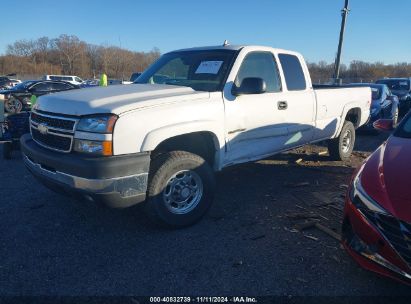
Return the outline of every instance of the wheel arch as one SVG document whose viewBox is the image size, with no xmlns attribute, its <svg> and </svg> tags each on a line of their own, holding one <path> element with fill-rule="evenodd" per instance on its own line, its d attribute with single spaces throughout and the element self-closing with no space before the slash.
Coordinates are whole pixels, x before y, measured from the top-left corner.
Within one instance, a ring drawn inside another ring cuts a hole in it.
<svg viewBox="0 0 411 304">
<path fill-rule="evenodd" d="M 340 121 L 339 126 L 336 132 L 332 138 L 338 137 L 339 136 L 344 125 L 345 121 L 351 121 L 353 124 L 355 129 L 356 129 L 360 126 L 362 119 L 362 110 L 360 106 L 354 105 L 346 105 L 348 106 L 344 107 L 343 114 L 341 117 L 342 118 Z"/>
<path fill-rule="evenodd" d="M 183 124 L 163 127 L 150 132 L 145 138 L 141 147 L 141 151 L 150 151 L 154 157 L 160 153 L 178 150 L 194 153 L 202 157 L 214 168 L 218 170 L 220 161 L 221 141 L 215 131 L 205 127 L 205 122 L 195 122 L 197 123 Z"/>
</svg>

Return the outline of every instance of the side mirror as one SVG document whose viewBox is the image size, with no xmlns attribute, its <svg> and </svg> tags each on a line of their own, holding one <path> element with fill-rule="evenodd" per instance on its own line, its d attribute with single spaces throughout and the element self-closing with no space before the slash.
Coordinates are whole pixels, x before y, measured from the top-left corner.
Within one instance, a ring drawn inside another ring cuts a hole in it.
<svg viewBox="0 0 411 304">
<path fill-rule="evenodd" d="M 394 130 L 394 126 L 393 123 L 394 123 L 392 119 L 379 119 L 373 123 L 373 127 L 378 130 L 383 131 L 390 131 Z"/>
<path fill-rule="evenodd" d="M 264 80 L 261 78 L 252 77 L 248 78 L 244 78 L 242 82 L 241 83 L 240 87 L 237 87 L 234 83 L 232 90 L 232 94 L 235 96 L 251 94 L 260 94 L 266 92 L 266 84 Z"/>
</svg>

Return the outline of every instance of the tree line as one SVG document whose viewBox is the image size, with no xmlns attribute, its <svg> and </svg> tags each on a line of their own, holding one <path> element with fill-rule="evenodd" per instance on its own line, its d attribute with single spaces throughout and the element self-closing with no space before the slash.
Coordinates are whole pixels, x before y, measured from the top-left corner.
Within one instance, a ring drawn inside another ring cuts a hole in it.
<svg viewBox="0 0 411 304">
<path fill-rule="evenodd" d="M 0 75 L 15 73 L 22 78 L 36 78 L 45 74 L 58 74 L 75 75 L 85 78 L 99 77 L 102 72 L 106 73 L 109 78 L 128 79 L 133 72 L 141 72 L 160 56 L 160 51 L 156 48 L 149 52 L 139 52 L 127 50 L 116 46 L 91 44 L 80 40 L 77 36 L 64 34 L 56 38 L 43 37 L 30 40 L 19 40 L 7 46 L 5 55 L 0 56 Z M 340 75 L 344 82 L 372 82 L 383 77 L 411 77 L 411 63 L 385 64 L 381 62 L 369 63 L 362 61 L 353 61 L 348 65 L 342 65 Z M 308 63 L 309 70 L 314 83 L 327 83 L 332 79 L 334 65 L 321 60 L 319 63 Z"/>
<path fill-rule="evenodd" d="M 156 48 L 149 52 L 137 52 L 124 49 L 116 46 L 104 45 L 96 45 L 87 43 L 81 40 L 77 36 L 64 34 L 56 38 L 43 37 L 32 40 L 19 40 L 7 46 L 5 55 L 0 56 L 0 75 L 15 73 L 20 77 L 25 78 L 29 76 L 36 77 L 47 74 L 56 74 L 75 75 L 85 78 L 99 77 L 102 72 L 106 73 L 109 78 L 124 79 L 128 79 L 133 72 L 138 72 L 142 71 L 155 60 L 160 56 L 160 51 Z"/>
<path fill-rule="evenodd" d="M 342 78 L 344 83 L 359 82 L 372 82 L 385 77 L 411 77 L 411 64 L 407 63 L 385 64 L 381 62 L 369 63 L 362 61 L 353 61 L 348 65 L 341 65 L 340 78 Z M 309 63 L 308 66 L 313 82 L 321 84 L 326 83 L 330 81 L 334 72 L 334 64 L 329 64 L 321 60 L 319 63 Z"/>
</svg>

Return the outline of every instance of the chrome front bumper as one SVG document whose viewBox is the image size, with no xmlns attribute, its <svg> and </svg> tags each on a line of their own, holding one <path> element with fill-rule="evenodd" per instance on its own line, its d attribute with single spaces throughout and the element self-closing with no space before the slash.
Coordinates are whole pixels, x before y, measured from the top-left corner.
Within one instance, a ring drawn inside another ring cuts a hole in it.
<svg viewBox="0 0 411 304">
<path fill-rule="evenodd" d="M 69 187 L 83 191 L 97 193 L 110 193 L 114 192 L 119 193 L 120 196 L 125 198 L 138 195 L 145 191 L 145 185 L 147 184 L 148 174 L 145 173 L 122 177 L 103 179 L 88 179 L 71 175 L 56 171 L 50 171 L 44 168 L 39 164 L 34 163 L 26 156 L 24 156 L 24 162 L 31 170 L 31 171 L 63 184 Z"/>
<path fill-rule="evenodd" d="M 88 179 L 67 174 L 62 172 L 45 169 L 42 165 L 35 163 L 26 156 L 24 155 L 23 157 L 26 167 L 38 178 L 43 181 L 47 180 L 46 185 L 53 190 L 58 190 L 51 186 L 50 183 L 54 183 L 58 186 L 63 187 L 68 193 L 71 190 L 80 194 L 82 193 L 85 199 L 98 201 L 101 200 L 111 207 L 128 207 L 145 200 L 145 195 L 148 177 L 148 173 L 144 173 L 121 177 L 102 179 Z M 114 199 L 98 199 L 98 197 L 103 198 L 108 195 Z"/>
<path fill-rule="evenodd" d="M 146 196 L 150 159 L 150 155 L 146 153 L 140 153 L 129 155 L 95 158 L 86 158 L 82 155 L 69 153 L 60 153 L 46 149 L 36 144 L 31 138 L 29 134 L 22 136 L 20 142 L 23 154 L 23 160 L 28 170 L 47 187 L 57 192 L 74 196 L 83 199 L 102 202 L 111 207 L 122 208 L 130 206 L 144 201 Z"/>
</svg>

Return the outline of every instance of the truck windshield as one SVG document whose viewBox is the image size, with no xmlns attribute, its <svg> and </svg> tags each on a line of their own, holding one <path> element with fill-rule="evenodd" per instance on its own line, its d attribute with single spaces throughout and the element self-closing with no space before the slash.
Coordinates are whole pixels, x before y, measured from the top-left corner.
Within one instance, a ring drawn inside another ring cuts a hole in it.
<svg viewBox="0 0 411 304">
<path fill-rule="evenodd" d="M 406 79 L 402 80 L 403 79 L 384 79 L 382 80 L 378 80 L 377 83 L 381 84 L 385 84 L 390 88 L 388 89 L 400 91 L 401 90 L 410 91 L 410 81 Z"/>
<path fill-rule="evenodd" d="M 184 86 L 190 87 L 194 90 L 199 91 L 222 91 L 222 89 L 231 65 L 237 52 L 233 50 L 206 50 L 204 51 L 185 51 L 168 53 L 164 55 L 144 72 L 134 83 L 165 84 L 169 85 Z"/>
</svg>

